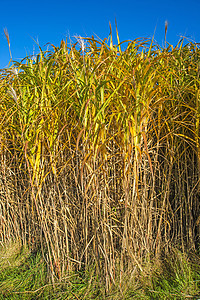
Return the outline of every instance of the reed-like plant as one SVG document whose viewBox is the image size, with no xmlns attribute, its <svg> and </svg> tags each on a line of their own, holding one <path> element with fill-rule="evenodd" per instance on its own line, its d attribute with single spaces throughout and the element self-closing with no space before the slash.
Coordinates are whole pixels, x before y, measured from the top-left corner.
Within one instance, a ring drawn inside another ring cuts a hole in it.
<svg viewBox="0 0 200 300">
<path fill-rule="evenodd" d="M 183 44 L 183 40 L 175 47 L 168 45 L 163 49 L 150 40 L 142 39 L 126 42 L 126 48 L 123 52 L 117 31 L 118 45 L 113 45 L 111 33 L 110 40 L 78 37 L 74 44 L 62 41 L 60 47 L 52 46 L 52 50 L 44 51 L 40 48 L 40 53 L 34 57 L 27 57 L 20 62 L 13 62 L 9 68 L 1 71 L 0 90 L 0 190 L 1 196 L 0 209 L 0 237 L 2 242 L 12 239 L 20 239 L 31 248 L 40 248 L 49 267 L 53 281 L 76 269 L 87 270 L 92 264 L 97 273 L 105 279 L 107 289 L 116 282 L 117 275 L 122 279 L 125 272 L 137 269 L 143 272 L 143 264 L 156 256 L 163 255 L 175 246 L 180 247 L 182 251 L 199 248 L 199 221 L 200 163 L 199 124 L 200 115 L 199 94 L 199 59 L 200 53 L 198 45 L 193 43 Z"/>
</svg>

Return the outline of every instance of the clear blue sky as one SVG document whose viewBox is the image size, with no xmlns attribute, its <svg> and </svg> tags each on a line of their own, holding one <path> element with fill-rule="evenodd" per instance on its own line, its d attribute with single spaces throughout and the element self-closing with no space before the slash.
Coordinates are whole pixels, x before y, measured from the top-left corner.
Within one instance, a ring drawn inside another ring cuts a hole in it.
<svg viewBox="0 0 200 300">
<path fill-rule="evenodd" d="M 181 35 L 183 35 L 197 42 L 200 42 L 200 0 L 168 0 L 164 1 L 160 0 L 104 0 L 100 1 L 58 0 L 25 0 L 0 0 L 0 68 L 7 67 L 10 57 L 7 42 L 4 33 L 4 27 L 8 30 L 10 37 L 12 55 L 14 60 L 19 60 L 30 54 L 37 53 L 38 49 L 34 41 L 37 40 L 43 49 L 45 44 L 51 43 L 58 47 L 62 39 L 76 35 L 91 37 L 96 34 L 102 39 L 109 36 L 109 20 L 111 24 L 115 36 L 115 17 L 117 21 L 120 40 L 135 39 L 141 37 L 152 37 L 155 30 L 155 40 L 163 47 L 164 43 L 165 19 L 169 22 L 167 37 L 167 41 L 171 44 L 176 45 Z"/>
</svg>

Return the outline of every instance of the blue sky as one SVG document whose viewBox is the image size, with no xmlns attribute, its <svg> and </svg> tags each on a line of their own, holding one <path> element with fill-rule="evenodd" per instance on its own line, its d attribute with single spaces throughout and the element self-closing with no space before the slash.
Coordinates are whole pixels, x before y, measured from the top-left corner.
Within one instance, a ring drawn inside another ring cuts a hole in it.
<svg viewBox="0 0 200 300">
<path fill-rule="evenodd" d="M 8 66 L 10 57 L 7 42 L 4 33 L 4 29 L 7 28 L 10 38 L 11 48 L 13 60 L 20 60 L 26 56 L 37 52 L 38 48 L 34 40 L 38 41 L 40 46 L 44 49 L 45 44 L 51 43 L 58 47 L 62 39 L 70 36 L 79 35 L 85 37 L 90 37 L 96 34 L 102 39 L 109 36 L 109 22 L 111 22 L 114 37 L 115 35 L 115 18 L 117 21 L 119 34 L 121 42 L 128 39 L 133 40 L 140 37 L 152 37 L 155 30 L 155 39 L 162 47 L 164 44 L 165 20 L 169 23 L 167 35 L 167 41 L 171 44 L 176 45 L 181 36 L 185 36 L 197 42 L 200 42 L 200 0 L 181 1 L 177 0 L 154 0 L 150 1 L 144 0 L 139 1 L 133 0 L 104 0 L 100 1 L 58 0 L 36 0 L 32 1 L 26 0 L 0 0 L 1 7 L 0 14 L 0 69 Z"/>
</svg>

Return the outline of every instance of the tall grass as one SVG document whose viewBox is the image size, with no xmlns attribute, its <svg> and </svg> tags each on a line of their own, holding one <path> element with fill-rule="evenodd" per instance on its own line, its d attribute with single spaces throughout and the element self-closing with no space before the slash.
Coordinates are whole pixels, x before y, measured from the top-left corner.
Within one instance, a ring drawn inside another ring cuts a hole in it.
<svg viewBox="0 0 200 300">
<path fill-rule="evenodd" d="M 19 239 L 33 250 L 40 248 L 48 266 L 53 282 L 74 270 L 88 270 L 92 265 L 97 275 L 104 279 L 107 290 L 119 280 L 120 286 L 126 272 L 144 272 L 144 264 L 171 251 L 176 246 L 182 251 L 199 249 L 200 218 L 199 214 L 200 178 L 200 150 L 199 131 L 200 109 L 199 64 L 200 52 L 198 44 L 191 43 L 185 44 L 182 39 L 176 47 L 167 44 L 164 49 L 148 39 L 137 39 L 128 43 L 123 51 L 117 34 L 119 44 L 114 46 L 110 35 L 110 41 L 79 37 L 76 43 L 61 42 L 61 47 L 52 46 L 51 50 L 41 52 L 35 57 L 27 57 L 20 62 L 14 62 L 10 68 L 1 71 L 0 90 L 0 189 L 1 196 L 0 211 L 0 242 Z"/>
</svg>

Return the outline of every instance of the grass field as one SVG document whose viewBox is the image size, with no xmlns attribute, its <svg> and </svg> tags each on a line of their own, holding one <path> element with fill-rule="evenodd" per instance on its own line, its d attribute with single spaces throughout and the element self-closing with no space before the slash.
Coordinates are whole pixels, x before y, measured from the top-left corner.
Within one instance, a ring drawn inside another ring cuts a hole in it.
<svg viewBox="0 0 200 300">
<path fill-rule="evenodd" d="M 19 242 L 10 243 L 3 247 L 0 252 L 0 299 L 96 299 L 111 299 L 115 300 L 134 299 L 200 299 L 200 261 L 199 256 L 194 254 L 186 255 L 175 249 L 169 255 L 162 259 L 149 263 L 144 266 L 143 272 L 138 272 L 136 268 L 129 272 L 124 272 L 121 286 L 118 281 L 107 291 L 104 282 L 96 273 L 92 266 L 85 272 L 78 271 L 69 273 L 60 280 L 52 283 L 48 269 L 43 257 L 40 252 L 31 253 L 27 248 L 21 246 Z"/>
<path fill-rule="evenodd" d="M 109 39 L 79 38 L 74 42 L 62 41 L 60 47 L 51 46 L 45 51 L 41 49 L 38 55 L 24 58 L 21 62 L 11 61 L 10 67 L 0 72 L 0 239 L 3 251 L 8 251 L 0 256 L 1 272 L 0 289 L 8 299 L 34 299 L 38 297 L 57 299 L 180 299 L 199 299 L 199 286 L 200 180 L 200 62 L 200 52 L 198 44 L 182 40 L 174 47 L 166 42 L 164 48 L 147 39 L 138 39 L 121 43 L 116 29 L 118 44 L 114 46 L 111 31 Z M 12 264 L 6 256 L 13 253 Z M 5 32 L 9 43 L 9 35 Z"/>
</svg>

